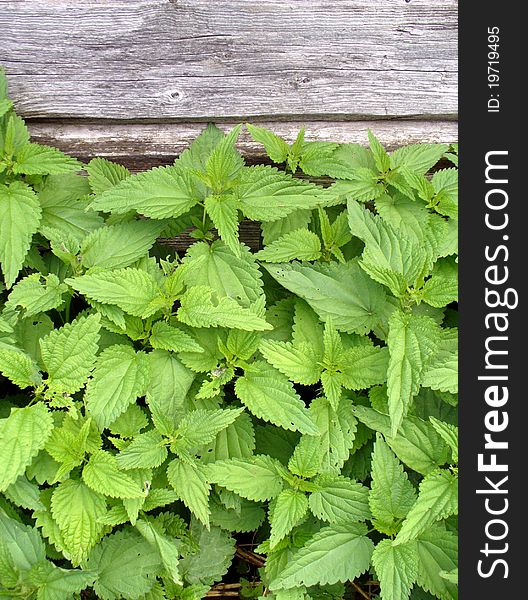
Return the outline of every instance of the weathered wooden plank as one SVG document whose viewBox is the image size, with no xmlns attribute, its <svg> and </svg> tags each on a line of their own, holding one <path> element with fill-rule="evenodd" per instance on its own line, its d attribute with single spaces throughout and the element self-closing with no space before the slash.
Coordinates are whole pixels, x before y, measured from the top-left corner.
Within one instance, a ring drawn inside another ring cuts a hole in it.
<svg viewBox="0 0 528 600">
<path fill-rule="evenodd" d="M 413 117 L 455 118 L 457 111 L 457 0 L 342 0 L 333 3 L 326 0 L 107 0 L 92 1 L 62 0 L 0 0 L 0 30 L 2 34 L 0 61 L 6 67 L 17 109 L 26 118 L 65 118 L 164 121 L 261 116 L 330 119 Z"/>
<path fill-rule="evenodd" d="M 144 124 L 98 124 L 78 122 L 56 123 L 30 122 L 30 131 L 34 141 L 58 147 L 68 153 L 86 161 L 97 155 L 120 162 L 133 170 L 138 170 L 169 163 L 199 135 L 205 125 L 200 123 Z M 312 141 L 353 142 L 367 145 L 367 131 L 369 127 L 389 150 L 411 143 L 424 142 L 450 143 L 458 140 L 457 123 L 449 121 L 381 121 L 349 121 L 339 122 L 317 121 L 281 122 L 259 122 L 258 124 L 269 128 L 291 143 L 303 125 L 306 130 L 306 139 Z M 243 128 L 238 146 L 250 162 L 262 160 L 265 156 L 262 146 L 253 142 L 247 131 Z M 224 130 L 231 128 L 236 122 L 227 122 L 217 124 Z"/>
</svg>

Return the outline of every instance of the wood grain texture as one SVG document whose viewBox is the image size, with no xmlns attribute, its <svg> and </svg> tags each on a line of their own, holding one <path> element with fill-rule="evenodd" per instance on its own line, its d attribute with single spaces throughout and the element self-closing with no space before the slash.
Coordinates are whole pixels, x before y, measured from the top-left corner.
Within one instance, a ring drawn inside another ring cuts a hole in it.
<svg viewBox="0 0 528 600">
<path fill-rule="evenodd" d="M 43 123 L 31 122 L 30 130 L 34 141 L 54 146 L 86 162 L 95 156 L 101 156 L 121 163 L 134 171 L 170 163 L 199 135 L 205 125 L 201 123 L 144 124 L 99 124 L 80 122 L 54 123 Z M 306 130 L 306 141 L 318 141 L 352 142 L 368 145 L 367 132 L 369 127 L 389 150 L 411 143 L 424 142 L 450 143 L 458 140 L 457 123 L 449 121 L 354 121 L 336 122 L 320 121 L 258 122 L 258 124 L 271 129 L 289 142 L 293 142 L 300 128 L 304 126 Z M 262 146 L 254 142 L 244 127 L 237 145 L 249 162 L 263 161 L 266 156 Z M 218 124 L 224 130 L 229 130 L 236 122 Z"/>
<path fill-rule="evenodd" d="M 457 107 L 457 0 L 294 0 L 17 0 L 0 0 L 0 62 L 5 66 L 16 108 L 27 119 L 75 119 L 147 122 L 182 122 L 255 117 L 339 120 L 402 117 L 456 119 Z"/>
</svg>

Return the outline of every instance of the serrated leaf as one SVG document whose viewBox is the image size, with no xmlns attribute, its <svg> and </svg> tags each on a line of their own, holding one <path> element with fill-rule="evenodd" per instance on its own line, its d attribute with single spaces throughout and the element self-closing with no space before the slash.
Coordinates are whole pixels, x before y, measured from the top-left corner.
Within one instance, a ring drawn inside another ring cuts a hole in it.
<svg viewBox="0 0 528 600">
<path fill-rule="evenodd" d="M 369 496 L 369 504 L 373 517 L 373 523 L 378 530 L 389 535 L 395 533 L 399 521 L 405 517 L 416 501 L 416 493 L 402 465 L 393 453 L 379 433 L 377 435 L 372 456 L 372 477 L 371 490 Z"/>
<path fill-rule="evenodd" d="M 56 308 L 60 308 L 63 303 L 63 294 L 68 290 L 68 286 L 60 282 L 59 278 L 53 274 L 43 276 L 39 273 L 33 273 L 18 282 L 14 287 L 8 298 L 7 304 L 11 306 L 21 307 L 24 311 L 22 313 L 25 318 Z"/>
<path fill-rule="evenodd" d="M 121 469 L 125 470 L 139 468 L 154 468 L 160 466 L 165 460 L 168 454 L 163 437 L 155 429 L 147 432 L 137 435 L 128 446 L 117 455 L 117 463 Z"/>
<path fill-rule="evenodd" d="M 382 287 L 365 274 L 359 266 L 356 259 L 345 264 L 331 263 L 327 265 L 304 265 L 297 263 L 263 265 L 274 279 L 291 292 L 303 298 L 324 321 L 328 316 L 332 316 L 335 327 L 344 332 L 368 333 L 378 322 L 385 305 L 385 295 Z"/>
<path fill-rule="evenodd" d="M 306 229 L 312 220 L 312 211 L 305 209 L 299 209 L 281 218 L 274 221 L 261 223 L 261 230 L 263 242 L 266 246 L 272 243 L 287 234 L 298 229 Z"/>
<path fill-rule="evenodd" d="M 102 217 L 95 212 L 87 209 L 88 200 L 86 195 L 90 193 L 87 177 L 71 174 L 48 176 L 39 193 L 39 199 L 42 210 L 42 217 L 41 228 L 59 232 L 64 236 L 71 236 L 79 243 L 89 233 L 104 225 Z"/>
<path fill-rule="evenodd" d="M 78 171 L 83 167 L 82 163 L 58 150 L 54 148 L 40 144 L 28 143 L 23 146 L 16 152 L 15 163 L 13 166 L 13 172 L 17 174 L 34 175 L 45 175 L 50 174 L 54 175 Z"/>
<path fill-rule="evenodd" d="M 218 433 L 234 422 L 244 409 L 239 407 L 239 409 L 195 410 L 187 414 L 181 421 L 178 427 L 179 434 L 189 446 L 200 446 L 211 443 Z"/>
<path fill-rule="evenodd" d="M 440 575 L 444 571 L 452 571 L 458 565 L 458 540 L 455 534 L 438 526 L 434 526 L 421 534 L 417 542 L 418 562 L 417 584 L 440 600 L 456 600 L 458 596 L 457 586 Z"/>
<path fill-rule="evenodd" d="M 98 596 L 104 600 L 116 600 L 123 597 L 132 600 L 137 600 L 151 589 L 154 582 L 154 575 L 159 571 L 160 561 L 158 554 L 153 552 L 150 544 L 139 535 L 128 531 L 120 531 L 104 538 L 100 544 L 91 552 L 87 564 L 88 568 L 97 573 L 97 579 L 94 585 L 94 589 Z"/>
<path fill-rule="evenodd" d="M 37 196 L 31 188 L 22 182 L 16 181 L 7 186 L 0 183 L 0 259 L 6 287 L 10 288 L 14 282 L 22 266 L 30 245 L 33 235 L 37 230 L 41 220 L 41 208 Z"/>
<path fill-rule="evenodd" d="M 22 389 L 29 387 L 37 387 L 41 382 L 42 378 L 37 365 L 32 358 L 25 353 L 17 349 L 0 348 L 0 372 L 17 386 Z"/>
<path fill-rule="evenodd" d="M 381 144 L 369 128 L 368 133 L 369 145 L 377 168 L 382 174 L 390 169 L 390 158 Z"/>
<path fill-rule="evenodd" d="M 244 377 L 240 377 L 235 384 L 235 392 L 239 398 L 248 408 L 256 416 L 286 429 L 313 435 L 317 435 L 319 431 L 306 407 L 286 377 L 272 367 L 261 361 L 253 362 L 250 369 L 245 372 Z"/>
<path fill-rule="evenodd" d="M 400 167 L 404 167 L 419 175 L 423 175 L 437 163 L 441 159 L 443 154 L 448 150 L 448 144 L 411 144 L 400 148 L 391 153 L 390 157 L 391 167 L 393 169 Z"/>
<path fill-rule="evenodd" d="M 100 324 L 100 314 L 93 314 L 86 316 L 81 316 L 71 323 L 68 323 L 59 329 L 53 331 L 48 335 L 40 340 L 40 345 L 43 364 L 48 373 L 47 383 L 50 390 L 68 393 L 75 393 L 83 387 L 95 363 L 95 359 L 98 347 Z"/>
<path fill-rule="evenodd" d="M 289 145 L 281 138 L 273 132 L 262 127 L 247 123 L 246 127 L 254 141 L 259 142 L 263 145 L 270 159 L 274 162 L 279 164 L 285 162 L 287 158 L 289 150 Z"/>
<path fill-rule="evenodd" d="M 147 254 L 161 232 L 163 226 L 155 221 L 148 221 L 144 220 L 126 222 L 99 228 L 87 236 L 83 241 L 80 249 L 83 266 L 87 268 L 115 269 L 127 267 Z"/>
<path fill-rule="evenodd" d="M 322 472 L 339 472 L 347 459 L 353 446 L 357 427 L 357 421 L 352 411 L 352 404 L 348 399 L 342 398 L 336 410 L 325 398 L 315 398 L 310 407 L 310 411 L 320 431 L 321 445 L 321 466 Z"/>
<path fill-rule="evenodd" d="M 53 428 L 53 420 L 46 407 L 41 401 L 31 406 L 20 408 L 13 408 L 7 418 L 0 420 L 0 453 L 2 460 L 0 471 L 0 491 L 3 491 L 16 481 L 18 477 L 24 473 L 26 468 L 32 460 L 45 445 Z"/>
<path fill-rule="evenodd" d="M 92 379 L 88 382 L 85 398 L 86 406 L 100 428 L 107 427 L 134 402 L 140 396 L 144 393 L 147 375 L 144 355 L 136 352 L 130 346 L 120 345 L 113 345 L 102 352 L 97 359 Z"/>
<path fill-rule="evenodd" d="M 305 385 L 313 385 L 319 380 L 321 369 L 317 356 L 312 346 L 306 343 L 301 342 L 295 345 L 289 342 L 283 342 L 271 340 L 261 340 L 259 350 L 270 364 L 288 377 L 291 381 Z"/>
<path fill-rule="evenodd" d="M 305 494 L 292 489 L 288 489 L 281 492 L 270 505 L 270 511 L 269 515 L 271 527 L 270 544 L 272 550 L 285 536 L 289 534 L 294 527 L 302 521 L 308 511 L 308 500 Z"/>
<path fill-rule="evenodd" d="M 442 328 L 437 351 L 434 357 L 426 367 L 422 377 L 422 385 L 426 387 L 444 392 L 450 392 L 454 394 L 458 393 L 458 329 L 453 328 L 449 329 L 443 329 Z"/>
<path fill-rule="evenodd" d="M 198 462 L 185 462 L 177 458 L 170 462 L 167 471 L 167 477 L 170 484 L 178 496 L 194 515 L 207 527 L 209 527 L 209 515 L 210 513 L 208 504 L 209 498 L 210 486 L 206 478 L 206 474 L 203 467 Z"/>
<path fill-rule="evenodd" d="M 343 476 L 325 475 L 318 477 L 315 481 L 319 489 L 311 494 L 309 498 L 310 509 L 317 518 L 330 523 L 347 523 L 361 521 L 371 518 L 368 502 L 368 488 Z"/>
<path fill-rule="evenodd" d="M 183 558 L 180 563 L 182 574 L 186 580 L 192 584 L 205 584 L 209 586 L 221 579 L 228 569 L 235 553 L 235 541 L 229 534 L 217 527 L 212 527 L 208 530 L 194 519 L 191 523 L 191 534 L 199 546 L 199 553 Z"/>
<path fill-rule="evenodd" d="M 157 321 L 153 326 L 151 330 L 151 335 L 149 339 L 151 346 L 156 349 L 169 350 L 175 352 L 196 352 L 203 353 L 203 348 L 195 341 L 193 337 L 176 327 L 174 327 L 163 321 Z"/>
<path fill-rule="evenodd" d="M 70 600 L 72 594 L 81 592 L 84 589 L 94 583 L 96 577 L 95 573 L 74 569 L 65 569 L 57 567 L 49 562 L 43 562 L 35 564 L 27 576 L 32 584 L 38 586 L 37 596 L 37 600 Z"/>
<path fill-rule="evenodd" d="M 253 255 L 246 246 L 240 246 L 240 256 L 235 255 L 222 241 L 218 240 L 210 245 L 204 242 L 196 243 L 191 246 L 187 252 L 183 262 L 185 266 L 184 281 L 188 287 L 196 285 L 206 285 L 213 289 L 218 296 L 226 296 L 237 300 L 243 307 L 248 308 L 262 295 L 262 288 L 261 273 Z"/>
<path fill-rule="evenodd" d="M 415 543 L 400 545 L 394 545 L 393 541 L 388 539 L 384 539 L 377 544 L 372 556 L 372 562 L 380 581 L 381 593 L 381 600 L 408 600 L 413 585 L 417 575 L 417 567 L 418 559 L 417 548 Z"/>
<path fill-rule="evenodd" d="M 3 508 L 0 508 L 0 538 L 2 542 L 1 546 L 6 550 L 11 560 L 11 564 L 18 572 L 23 571 L 27 571 L 37 562 L 45 560 L 46 555 L 45 546 L 37 529 L 22 523 L 18 520 L 13 519 L 5 512 Z"/>
<path fill-rule="evenodd" d="M 247 458 L 252 456 L 255 445 L 255 436 L 251 416 L 245 412 L 236 417 L 235 421 L 219 432 L 211 444 L 202 454 L 202 461 L 206 463 L 232 458 Z"/>
<path fill-rule="evenodd" d="M 59 527 L 63 540 L 70 555 L 73 564 L 77 565 L 85 559 L 90 549 L 98 542 L 103 531 L 103 527 L 97 520 L 106 513 L 106 503 L 103 496 L 92 490 L 79 480 L 70 479 L 59 484 L 54 490 L 51 501 L 51 509 L 53 517 Z"/>
<path fill-rule="evenodd" d="M 185 213 L 195 205 L 199 198 L 193 194 L 193 185 L 190 175 L 175 167 L 157 167 L 146 172 L 131 176 L 122 181 L 95 197 L 91 205 L 92 209 L 121 214 L 135 209 L 139 214 L 156 219 L 175 218 Z"/>
<path fill-rule="evenodd" d="M 396 544 L 402 544 L 416 538 L 432 524 L 453 514 L 458 514 L 458 478 L 447 470 L 437 470 L 427 475 L 420 484 L 419 493 L 416 502 L 409 512 L 395 541 Z"/>
<path fill-rule="evenodd" d="M 458 301 L 458 266 L 453 259 L 441 259 L 436 264 L 433 270 L 431 278 L 426 281 L 422 291 L 422 299 L 433 307 L 442 307 L 446 306 L 452 302 Z"/>
<path fill-rule="evenodd" d="M 179 563 L 180 551 L 179 546 L 174 538 L 170 538 L 162 534 L 148 521 L 138 520 L 135 527 L 141 534 L 155 549 L 159 555 L 159 558 L 170 578 L 176 585 L 183 585 L 179 570 Z"/>
<path fill-rule="evenodd" d="M 348 203 L 348 217 L 350 229 L 353 235 L 362 240 L 365 244 L 360 263 L 362 268 L 376 281 L 387 286 L 398 297 L 403 295 L 408 287 L 413 285 L 422 272 L 427 258 L 423 245 L 411 238 L 401 236 L 387 223 L 352 199 Z"/>
<path fill-rule="evenodd" d="M 321 467 L 321 436 L 302 435 L 300 440 L 288 461 L 288 468 L 290 472 L 304 478 L 310 478 L 316 475 L 319 471 Z"/>
<path fill-rule="evenodd" d="M 437 348 L 440 329 L 432 319 L 428 317 L 406 314 L 401 311 L 395 311 L 389 321 L 389 332 L 387 340 L 390 356 L 387 374 L 388 403 L 391 420 L 391 433 L 395 435 L 409 409 L 413 397 L 418 393 L 422 379 L 422 375 L 426 366 L 431 360 Z"/>
<path fill-rule="evenodd" d="M 261 501 L 268 500 L 278 495 L 283 487 L 282 480 L 277 471 L 274 460 L 270 457 L 265 455 L 258 455 L 252 458 L 246 459 L 235 458 L 227 460 L 223 460 L 207 465 L 207 477 L 210 482 L 220 485 L 248 500 Z"/>
<path fill-rule="evenodd" d="M 6 498 L 16 505 L 33 511 L 46 510 L 39 498 L 40 490 L 37 484 L 31 481 L 29 481 L 26 475 L 20 475 L 15 482 L 8 486 L 3 492 Z"/>
<path fill-rule="evenodd" d="M 270 587 L 273 590 L 299 586 L 324 585 L 353 580 L 368 569 L 374 547 L 372 541 L 366 537 L 367 527 L 361 524 L 340 524 L 324 527 L 309 540 L 299 551 L 295 553 L 277 579 L 273 581 Z"/>
<path fill-rule="evenodd" d="M 365 389 L 375 385 L 384 383 L 387 377 L 387 370 L 389 362 L 389 351 L 385 348 L 370 346 L 357 346 L 346 350 L 338 362 L 338 366 L 341 374 L 339 378 L 341 385 L 347 389 L 354 390 Z"/>
<path fill-rule="evenodd" d="M 321 255 L 321 243 L 319 237 L 313 232 L 306 229 L 298 229 L 287 233 L 266 246 L 265 248 L 257 253 L 256 257 L 261 260 L 267 262 L 283 262 L 296 259 L 310 261 L 318 259 Z"/>
<path fill-rule="evenodd" d="M 458 462 L 458 427 L 448 423 L 439 420 L 432 416 L 429 416 L 429 420 L 436 431 L 451 449 L 452 453 L 452 460 L 456 465 Z"/>
<path fill-rule="evenodd" d="M 95 158 L 90 161 L 86 167 L 88 174 L 88 179 L 91 189 L 94 194 L 99 194 L 113 187 L 125 179 L 130 176 L 130 172 L 123 166 L 103 158 Z"/>
<path fill-rule="evenodd" d="M 204 206 L 218 232 L 221 239 L 232 251 L 238 258 L 241 254 L 240 245 L 238 238 L 238 201 L 232 196 L 222 196 L 210 195 L 205 199 Z"/>
<path fill-rule="evenodd" d="M 118 462 L 115 456 L 103 450 L 99 450 L 91 456 L 89 460 L 84 467 L 82 475 L 84 481 L 90 488 L 99 493 L 105 495 L 115 498 L 140 498 L 145 496 L 143 489 L 137 485 L 135 481 L 125 473 L 120 470 Z"/>
<path fill-rule="evenodd" d="M 77 291 L 91 299 L 106 304 L 116 305 L 128 314 L 145 319 L 153 314 L 163 306 L 164 300 L 159 287 L 153 276 L 146 271 L 136 268 L 129 267 L 110 271 L 103 271 L 84 275 L 79 277 L 66 279 L 65 282 Z"/>
<path fill-rule="evenodd" d="M 379 181 L 379 174 L 370 168 L 362 167 L 357 168 L 349 173 L 349 180 L 341 182 L 340 194 L 346 195 L 345 197 L 361 202 L 366 202 L 375 199 L 385 192 L 384 184 Z"/>
<path fill-rule="evenodd" d="M 192 327 L 223 327 L 236 328 L 248 331 L 260 331 L 273 329 L 266 321 L 251 310 L 240 306 L 237 301 L 227 297 L 218 297 L 212 288 L 200 285 L 196 285 L 188 289 L 180 299 L 180 307 L 177 312 L 178 320 Z"/>
<path fill-rule="evenodd" d="M 273 167 L 265 166 L 256 166 L 254 167 L 245 167 L 242 173 L 240 183 L 237 189 L 237 194 L 240 201 L 240 208 L 247 218 L 252 220 L 265 222 L 279 219 L 298 209 L 312 209 L 321 203 L 319 196 L 320 189 L 313 184 L 301 181 Z"/>
</svg>

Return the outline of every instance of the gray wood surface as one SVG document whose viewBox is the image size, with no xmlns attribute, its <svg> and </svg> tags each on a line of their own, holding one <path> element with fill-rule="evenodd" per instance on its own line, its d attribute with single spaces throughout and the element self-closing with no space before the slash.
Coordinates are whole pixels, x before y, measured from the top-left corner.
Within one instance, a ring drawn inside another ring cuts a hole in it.
<svg viewBox="0 0 528 600">
<path fill-rule="evenodd" d="M 289 120 L 315 119 L 338 120 L 408 117 L 455 120 L 457 111 L 457 0 L 235 0 L 0 0 L 0 59 L 10 78 L 11 92 L 20 113 L 29 119 L 61 119 L 112 120 L 124 122 L 181 122 L 258 117 Z"/>
<path fill-rule="evenodd" d="M 58 147 L 86 162 L 95 156 L 100 156 L 122 163 L 134 171 L 169 163 L 199 135 L 205 125 L 201 123 L 127 124 L 102 124 L 81 122 L 51 123 L 30 122 L 30 130 L 34 141 Z M 305 139 L 309 141 L 320 141 L 353 142 L 368 145 L 367 130 L 371 129 L 389 151 L 406 144 L 425 141 L 444 143 L 458 141 L 457 123 L 452 121 L 397 121 L 389 120 L 367 121 L 347 121 L 339 122 L 306 120 L 285 122 L 257 122 L 262 126 L 269 128 L 290 142 L 294 140 L 300 128 L 305 127 Z M 265 159 L 265 154 L 261 145 L 254 142 L 244 128 L 239 139 L 238 147 L 251 163 Z M 236 122 L 218 124 L 222 129 L 229 130 Z"/>
</svg>

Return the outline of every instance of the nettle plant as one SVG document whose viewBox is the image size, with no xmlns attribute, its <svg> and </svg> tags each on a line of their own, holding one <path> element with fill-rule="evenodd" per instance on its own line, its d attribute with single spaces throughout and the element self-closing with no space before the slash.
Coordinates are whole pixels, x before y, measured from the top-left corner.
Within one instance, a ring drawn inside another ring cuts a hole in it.
<svg viewBox="0 0 528 600">
<path fill-rule="evenodd" d="M 101 158 L 84 165 L 54 149 L 31 143 L 24 122 L 14 113 L 2 79 L 0 96 L 0 259 L 4 282 L 0 318 L 0 370 L 4 376 L 0 426 L 0 596 L 52 600 L 95 596 L 107 600 L 125 599 L 202 598 L 216 581 L 243 581 L 242 594 L 287 600 L 349 597 L 368 580 L 375 582 L 363 596 L 392 600 L 457 597 L 457 169 L 456 145 L 428 144 L 406 146 L 388 154 L 370 132 L 369 146 L 305 141 L 302 131 L 292 146 L 260 126 L 246 126 L 279 168 L 265 165 L 247 166 L 235 146 L 240 126 L 225 134 L 211 124 L 172 165 L 133 175 L 125 168 Z M 253 254 L 238 238 L 241 219 L 261 222 L 263 249 Z M 182 257 L 158 241 L 188 230 L 196 240 Z"/>
</svg>

